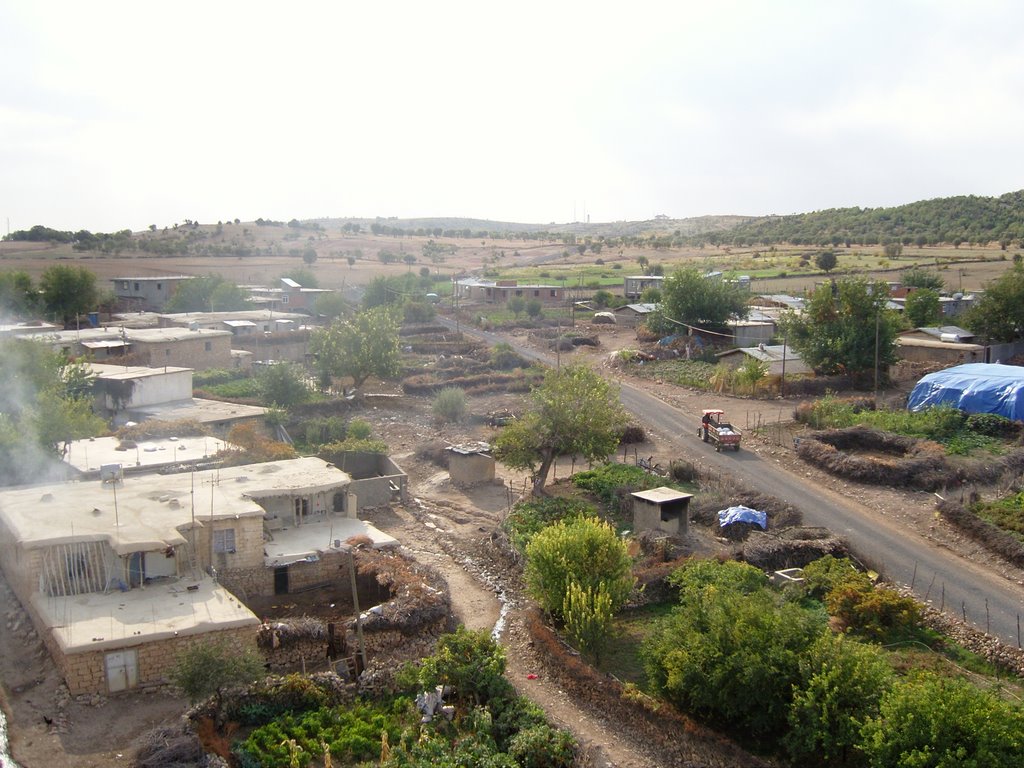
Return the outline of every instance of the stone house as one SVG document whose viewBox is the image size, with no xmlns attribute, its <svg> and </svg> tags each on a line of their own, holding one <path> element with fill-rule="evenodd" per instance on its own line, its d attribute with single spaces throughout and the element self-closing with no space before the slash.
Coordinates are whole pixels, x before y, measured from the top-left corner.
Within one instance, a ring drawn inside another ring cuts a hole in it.
<svg viewBox="0 0 1024 768">
<path fill-rule="evenodd" d="M 179 649 L 197 637 L 215 634 L 241 645 L 253 645 L 258 618 L 243 603 L 248 596 L 278 594 L 305 585 L 326 582 L 336 575 L 349 548 L 344 541 L 356 535 L 381 548 L 398 542 L 356 518 L 356 498 L 349 493 L 350 476 L 318 458 L 303 458 L 191 473 L 123 477 L 118 465 L 103 467 L 100 480 L 10 489 L 0 492 L 0 566 L 64 676 L 72 693 L 120 690 L 162 682 Z"/>
<path fill-rule="evenodd" d="M 181 283 L 194 279 L 191 275 L 169 275 L 154 277 L 116 277 L 111 280 L 116 297 L 120 300 L 130 309 L 134 311 L 161 311 L 174 294 Z"/>
</svg>

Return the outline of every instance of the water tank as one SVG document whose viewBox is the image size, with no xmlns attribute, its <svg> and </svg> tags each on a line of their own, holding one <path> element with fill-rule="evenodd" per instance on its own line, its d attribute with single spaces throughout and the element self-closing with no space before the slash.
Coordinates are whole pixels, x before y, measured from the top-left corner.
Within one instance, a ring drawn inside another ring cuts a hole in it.
<svg viewBox="0 0 1024 768">
<path fill-rule="evenodd" d="M 959 336 L 955 333 L 940 333 L 940 339 L 942 342 L 953 343 L 959 343 Z"/>
</svg>

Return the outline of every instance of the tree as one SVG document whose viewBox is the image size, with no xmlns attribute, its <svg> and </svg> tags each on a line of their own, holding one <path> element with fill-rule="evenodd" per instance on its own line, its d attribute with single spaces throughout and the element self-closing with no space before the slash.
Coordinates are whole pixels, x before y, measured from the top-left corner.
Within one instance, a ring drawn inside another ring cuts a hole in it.
<svg viewBox="0 0 1024 768">
<path fill-rule="evenodd" d="M 1009 342 L 1018 339 L 1024 332 L 1024 265 L 1015 264 L 1009 270 L 986 286 L 984 294 L 966 314 L 965 324 L 976 333 L 993 342 Z"/>
<path fill-rule="evenodd" d="M 789 730 L 784 740 L 794 765 L 822 763 L 830 765 L 847 765 L 858 762 L 854 760 L 862 726 L 868 717 L 878 715 L 879 700 L 892 684 L 893 670 L 877 646 L 860 643 L 845 636 L 825 632 L 815 642 L 800 662 L 802 683 L 794 689 L 793 700 L 788 713 Z"/>
<path fill-rule="evenodd" d="M 528 316 L 533 320 L 538 319 L 542 314 L 542 303 L 536 299 L 530 299 L 525 306 L 525 310 Z"/>
<path fill-rule="evenodd" d="M 611 597 L 605 584 L 600 584 L 597 588 L 583 587 L 573 580 L 568 586 L 563 605 L 562 612 L 566 631 L 572 641 L 581 652 L 591 654 L 598 664 L 612 626 L 614 615 Z"/>
<path fill-rule="evenodd" d="M 180 282 L 165 306 L 165 311 L 170 313 L 183 312 L 206 312 L 211 311 L 210 299 L 215 289 L 224 281 L 222 277 L 212 275 L 200 276 Z"/>
<path fill-rule="evenodd" d="M 511 296 L 507 303 L 508 308 L 514 315 L 515 319 L 518 319 L 519 315 L 525 310 L 526 300 L 520 296 Z"/>
<path fill-rule="evenodd" d="M 915 267 L 902 273 L 901 281 L 904 286 L 910 288 L 921 288 L 930 289 L 940 293 L 944 288 L 944 282 L 938 274 L 930 272 L 920 268 Z"/>
<path fill-rule="evenodd" d="M 281 362 L 268 366 L 258 376 L 259 391 L 264 402 L 279 408 L 288 408 L 303 402 L 309 398 L 309 388 L 306 382 L 304 371 L 298 366 L 288 363 Z"/>
<path fill-rule="evenodd" d="M 316 366 L 322 388 L 326 389 L 333 377 L 351 377 L 357 389 L 371 376 L 384 379 L 396 376 L 400 372 L 399 326 L 395 314 L 385 305 L 364 310 L 348 320 L 338 320 L 328 328 L 314 331 L 310 341 L 310 348 L 316 359 Z"/>
<path fill-rule="evenodd" d="M 251 307 L 250 295 L 238 285 L 225 281 L 223 281 L 215 287 L 210 296 L 210 309 L 215 312 L 241 310 Z"/>
<path fill-rule="evenodd" d="M 320 294 L 314 302 L 314 311 L 319 315 L 332 319 L 339 317 L 347 311 L 348 305 L 342 294 L 337 292 Z"/>
<path fill-rule="evenodd" d="M 435 395 L 432 405 L 432 411 L 436 419 L 442 423 L 458 423 L 464 418 L 466 410 L 466 396 L 464 390 L 458 387 L 445 387 Z"/>
<path fill-rule="evenodd" d="M 837 265 L 838 259 L 833 250 L 825 250 L 817 254 L 815 261 L 817 267 L 827 273 L 830 273 Z"/>
<path fill-rule="evenodd" d="M 196 642 L 181 653 L 170 673 L 171 682 L 184 692 L 192 704 L 214 695 L 217 711 L 221 712 L 223 692 L 228 688 L 249 683 L 261 677 L 264 673 L 263 664 L 252 650 L 239 648 L 221 639 Z"/>
<path fill-rule="evenodd" d="M 1021 756 L 1024 752 L 1024 710 L 1018 705 L 1003 701 L 991 692 L 978 689 L 965 680 L 924 673 L 915 678 L 898 682 L 882 697 L 878 716 L 869 718 L 863 726 L 859 746 L 872 768 L 1015 768 L 1021 764 Z"/>
<path fill-rule="evenodd" d="M 319 280 L 310 268 L 303 267 L 290 269 L 280 277 L 284 278 L 288 278 L 296 282 L 300 285 L 307 288 L 319 288 Z"/>
<path fill-rule="evenodd" d="M 615 298 L 610 291 L 602 289 L 595 292 L 592 298 L 595 307 L 603 309 L 609 306 Z"/>
<path fill-rule="evenodd" d="M 302 258 L 304 263 L 308 266 L 312 266 L 316 262 L 318 257 L 316 251 L 312 247 L 308 247 L 303 251 Z"/>
<path fill-rule="evenodd" d="M 0 271 L 0 318 L 26 318 L 34 313 L 38 304 L 38 295 L 34 289 L 31 278 L 25 271 Z"/>
<path fill-rule="evenodd" d="M 541 493 L 552 464 L 559 455 L 580 455 L 589 460 L 603 459 L 615 450 L 628 418 L 618 398 L 618 392 L 602 377 L 584 365 L 578 364 L 547 371 L 543 383 L 531 392 L 532 408 L 524 417 L 505 427 L 495 442 L 496 455 L 502 461 L 514 468 L 531 470 L 534 474 L 534 491 Z"/>
<path fill-rule="evenodd" d="M 932 289 L 922 288 L 909 293 L 906 299 L 904 314 L 911 326 L 916 328 L 936 326 L 941 319 L 942 311 L 938 293 Z"/>
<path fill-rule="evenodd" d="M 642 255 L 637 257 L 637 261 L 639 266 L 641 270 L 641 274 L 646 274 L 646 270 L 649 264 L 649 259 L 645 256 Z"/>
<path fill-rule="evenodd" d="M 40 285 L 44 307 L 48 313 L 59 316 L 65 326 L 80 315 L 95 308 L 98 296 L 94 274 L 85 268 L 57 265 L 46 269 L 41 276 Z"/>
<path fill-rule="evenodd" d="M 590 517 L 575 517 L 549 525 L 534 535 L 526 549 L 526 566 L 524 576 L 530 594 L 546 613 L 560 619 L 566 618 L 566 608 L 578 606 L 580 601 L 593 601 L 596 596 L 607 603 L 612 614 L 626 603 L 634 584 L 631 568 L 632 563 L 624 542 L 609 523 Z"/>
<path fill-rule="evenodd" d="M 898 318 L 886 308 L 889 293 L 887 284 L 880 281 L 873 283 L 861 278 L 852 278 L 820 286 L 811 296 L 804 314 L 787 313 L 782 320 L 782 327 L 790 345 L 800 353 L 804 361 L 818 372 L 827 375 L 845 373 L 855 380 L 874 369 L 876 357 L 880 371 L 895 361 L 895 335 L 898 328 Z"/>
<path fill-rule="evenodd" d="M 665 279 L 662 288 L 661 311 L 664 317 L 684 324 L 707 327 L 722 327 L 731 316 L 743 317 L 747 316 L 746 295 L 734 284 L 707 277 L 695 268 L 684 268 L 676 271 Z"/>
<path fill-rule="evenodd" d="M 812 642 L 826 630 L 825 616 L 781 599 L 778 595 L 762 587 L 749 592 L 726 588 L 712 575 L 705 587 L 682 590 L 679 605 L 657 625 L 642 647 L 642 656 L 649 681 L 655 689 L 688 712 L 745 729 L 754 739 L 782 731 L 785 724 L 795 685 L 801 681 L 800 660 Z"/>
<path fill-rule="evenodd" d="M 345 258 L 348 264 L 350 269 L 355 265 L 356 259 L 353 255 L 349 255 Z"/>
</svg>

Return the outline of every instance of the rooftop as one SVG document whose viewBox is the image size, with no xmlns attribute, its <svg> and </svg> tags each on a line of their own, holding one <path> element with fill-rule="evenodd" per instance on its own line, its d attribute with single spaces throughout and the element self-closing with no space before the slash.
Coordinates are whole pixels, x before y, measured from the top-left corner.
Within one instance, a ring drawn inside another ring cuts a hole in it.
<svg viewBox="0 0 1024 768">
<path fill-rule="evenodd" d="M 181 579 L 122 592 L 80 594 L 67 597 L 49 597 L 37 593 L 32 599 L 35 609 L 64 653 L 71 654 L 124 646 L 126 640 L 142 642 L 259 624 L 259 619 L 228 591 L 208 578 L 197 581 Z"/>
<path fill-rule="evenodd" d="M 89 368 L 100 378 L 110 380 L 130 380 L 161 376 L 172 373 L 190 372 L 194 369 L 169 366 L 157 368 L 134 366 L 124 366 L 96 363 L 88 363 Z"/>
<path fill-rule="evenodd" d="M 120 464 L 127 470 L 152 469 L 211 458 L 218 452 L 233 447 L 228 443 L 213 437 L 192 435 L 140 441 L 131 448 L 124 447 L 118 437 L 99 437 L 73 441 L 69 444 L 63 461 L 83 474 L 98 472 L 103 465 Z"/>
<path fill-rule="evenodd" d="M 322 522 L 313 523 L 307 522 L 300 526 L 280 528 L 271 531 L 271 540 L 264 542 L 264 564 L 269 567 L 281 566 L 303 561 L 314 561 L 324 552 L 347 552 L 352 548 L 344 542 L 355 536 L 367 536 L 372 542 L 373 547 L 379 549 L 396 547 L 400 544 L 396 539 L 384 533 L 365 521 L 346 517 L 333 516 Z"/>
<path fill-rule="evenodd" d="M 192 330 L 177 327 L 165 328 L 142 328 L 114 327 L 101 328 L 85 328 L 78 330 L 64 330 L 53 332 L 29 334 L 24 337 L 45 342 L 66 344 L 81 343 L 86 346 L 99 342 L 110 341 L 134 343 L 154 343 L 178 341 L 199 336 L 206 338 L 225 336 L 230 336 L 232 332 L 225 330 L 202 329 Z"/>
<path fill-rule="evenodd" d="M 131 414 L 137 419 L 144 418 L 168 421 L 190 420 L 205 424 L 210 424 L 264 416 L 268 410 L 264 407 L 196 398 L 152 405 L 132 409 Z"/>
<path fill-rule="evenodd" d="M 244 516 L 264 515 L 264 510 L 254 499 L 288 494 L 300 489 L 316 492 L 346 485 L 350 480 L 349 475 L 317 458 L 308 457 L 297 459 L 181 474 L 133 476 L 118 484 L 89 481 L 13 489 L 0 493 L 0 521 L 25 548 L 32 548 L 76 541 L 106 541 L 119 554 L 157 549 L 187 543 L 177 528 L 197 522 Z"/>
<path fill-rule="evenodd" d="M 643 491 L 633 492 L 631 495 L 637 498 L 654 503 L 661 504 L 668 502 L 692 498 L 693 494 L 683 492 L 667 487 L 660 487 Z"/>
<path fill-rule="evenodd" d="M 308 316 L 300 313 L 291 313 L 266 309 L 249 309 L 244 310 L 213 312 L 201 312 L 161 314 L 157 317 L 164 322 L 187 326 L 191 322 L 202 324 L 222 323 L 226 321 L 250 321 L 254 322 L 267 321 L 277 321 L 285 319 L 304 321 L 308 320 Z"/>
</svg>

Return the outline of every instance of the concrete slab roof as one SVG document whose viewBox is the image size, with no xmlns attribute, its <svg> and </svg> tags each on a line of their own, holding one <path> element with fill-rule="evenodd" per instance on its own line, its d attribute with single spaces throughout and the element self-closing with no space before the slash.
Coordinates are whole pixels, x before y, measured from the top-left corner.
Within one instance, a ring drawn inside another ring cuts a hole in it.
<svg viewBox="0 0 1024 768">
<path fill-rule="evenodd" d="M 180 636 L 185 636 L 238 627 L 259 625 L 259 619 L 226 589 L 207 578 L 199 581 L 182 580 L 121 592 L 83 594 L 65 597 L 50 597 L 38 593 L 32 598 L 33 606 L 64 653 L 73 654 L 120 647 Z"/>
<path fill-rule="evenodd" d="M 263 416 L 268 411 L 264 407 L 195 398 L 187 400 L 158 404 L 132 409 L 131 414 L 140 416 L 136 420 L 142 417 L 167 421 L 190 420 L 205 424 L 217 423 Z"/>
<path fill-rule="evenodd" d="M 672 501 L 677 501 L 692 498 L 692 494 L 663 486 L 643 491 L 633 492 L 631 495 L 637 498 L 654 503 L 661 504 Z"/>
<path fill-rule="evenodd" d="M 97 378 L 112 380 L 130 380 L 160 376 L 173 373 L 190 372 L 194 370 L 190 368 L 168 366 L 157 368 L 134 366 L 123 366 L 94 363 L 87 363 L 88 367 L 96 374 Z"/>
<path fill-rule="evenodd" d="M 374 548 L 381 549 L 400 546 L 398 540 L 384 533 L 367 522 L 348 517 L 332 517 L 322 522 L 304 524 L 300 526 L 273 530 L 271 540 L 264 543 L 264 564 L 269 567 L 282 566 L 297 562 L 315 560 L 324 552 L 347 552 L 352 548 L 344 542 L 354 536 L 364 536 L 370 539 Z"/>
<path fill-rule="evenodd" d="M 317 457 L 297 459 L 181 474 L 133 476 L 116 485 L 102 483 L 98 480 L 21 488 L 0 492 L 0 520 L 22 546 L 28 549 L 78 541 L 106 541 L 119 554 L 153 550 L 187 543 L 178 528 L 190 526 L 193 520 L 200 525 L 211 520 L 264 515 L 265 511 L 255 500 L 305 489 L 313 492 L 345 487 L 350 481 L 350 476 Z"/>
<path fill-rule="evenodd" d="M 228 330 L 201 329 L 191 330 L 179 327 L 161 328 L 126 328 L 112 327 L 102 328 L 88 328 L 26 335 L 25 338 L 51 343 L 74 344 L 114 340 L 127 341 L 131 343 L 157 343 L 178 341 L 199 336 L 208 338 L 233 335 Z"/>
<path fill-rule="evenodd" d="M 300 313 L 291 313 L 266 309 L 231 311 L 179 313 L 161 314 L 157 316 L 165 322 L 169 322 L 187 327 L 190 322 L 205 323 L 219 323 L 229 320 L 247 320 L 255 322 L 264 321 L 273 321 L 284 319 L 305 320 L 309 317 Z"/>
<path fill-rule="evenodd" d="M 183 436 L 158 439 L 148 439 L 137 443 L 135 447 L 125 448 L 118 437 L 99 437 L 73 441 L 68 446 L 63 461 L 82 473 L 98 472 L 103 465 L 121 464 L 126 471 L 151 470 L 182 463 L 199 461 L 210 458 L 220 451 L 234 448 L 231 444 L 214 437 L 198 435 Z"/>
</svg>

